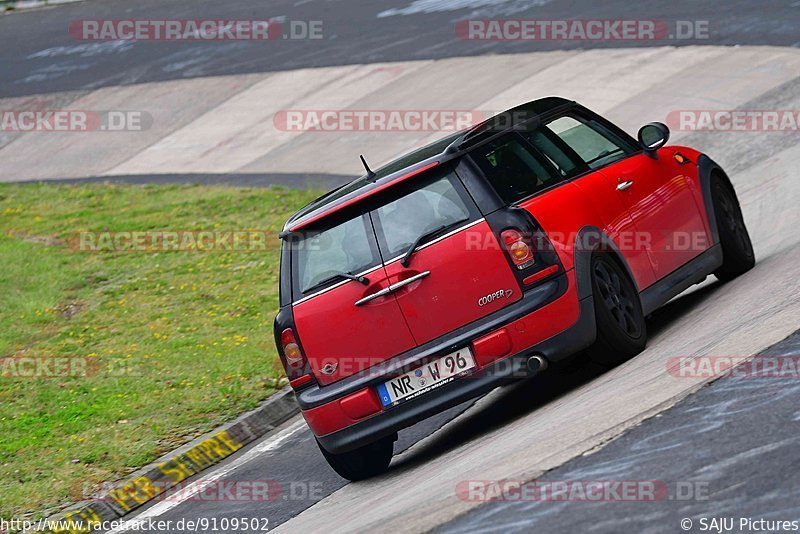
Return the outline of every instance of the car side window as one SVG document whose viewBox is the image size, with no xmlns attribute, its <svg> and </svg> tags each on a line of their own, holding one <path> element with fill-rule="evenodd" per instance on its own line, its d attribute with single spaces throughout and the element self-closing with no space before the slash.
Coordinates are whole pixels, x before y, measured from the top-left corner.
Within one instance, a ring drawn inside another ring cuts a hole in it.
<svg viewBox="0 0 800 534">
<path fill-rule="evenodd" d="M 563 116 L 546 124 L 546 129 L 553 133 L 570 148 L 579 159 L 578 166 L 582 163 L 591 171 L 627 157 L 632 152 L 625 142 L 617 136 L 595 121 L 579 119 L 571 116 Z M 535 131 L 530 141 L 547 155 L 549 150 L 541 147 L 541 140 L 537 141 Z M 569 176 L 571 171 L 562 166 L 557 166 L 567 172 Z M 555 156 L 547 156 L 554 160 L 559 161 Z"/>
<path fill-rule="evenodd" d="M 503 201 L 508 204 L 516 202 L 560 181 L 561 177 L 556 174 L 541 157 L 533 152 L 517 134 L 508 134 L 481 146 L 472 151 L 471 156 Z"/>
<path fill-rule="evenodd" d="M 555 134 L 549 129 L 542 127 L 521 134 L 542 154 L 546 157 L 549 162 L 559 173 L 564 178 L 570 178 L 588 171 L 589 167 Z"/>
</svg>

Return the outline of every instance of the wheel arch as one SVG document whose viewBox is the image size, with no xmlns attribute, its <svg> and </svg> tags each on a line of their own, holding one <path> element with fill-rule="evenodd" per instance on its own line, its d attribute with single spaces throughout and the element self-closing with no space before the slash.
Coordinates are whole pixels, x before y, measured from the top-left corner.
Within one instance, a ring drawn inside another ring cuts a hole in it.
<svg viewBox="0 0 800 534">
<path fill-rule="evenodd" d="M 625 258 L 609 235 L 598 227 L 588 225 L 581 228 L 576 237 L 574 245 L 574 264 L 578 297 L 582 299 L 592 296 L 592 270 L 591 266 L 592 256 L 595 252 L 607 253 L 616 260 L 625 271 L 636 289 L 637 293 L 642 292 Z"/>
<path fill-rule="evenodd" d="M 698 159 L 698 172 L 699 180 L 712 241 L 711 246 L 720 243 L 718 226 L 713 201 L 711 188 L 712 178 L 716 176 L 731 190 L 737 203 L 739 202 L 733 185 L 725 171 L 718 164 L 705 154 L 701 154 Z"/>
</svg>

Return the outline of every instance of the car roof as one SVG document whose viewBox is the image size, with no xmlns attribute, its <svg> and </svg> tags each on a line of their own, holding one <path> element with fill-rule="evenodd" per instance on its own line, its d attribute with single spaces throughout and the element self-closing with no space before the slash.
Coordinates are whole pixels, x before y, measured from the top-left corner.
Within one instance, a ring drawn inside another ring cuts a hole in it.
<svg viewBox="0 0 800 534">
<path fill-rule="evenodd" d="M 364 175 L 314 200 L 302 208 L 286 221 L 281 237 L 305 227 L 335 211 L 358 202 L 371 195 L 463 154 L 486 138 L 511 129 L 516 125 L 557 109 L 576 104 L 572 101 L 558 97 L 546 97 L 517 106 L 496 115 L 472 127 L 450 135 L 406 154 L 378 168 L 373 175 Z"/>
</svg>

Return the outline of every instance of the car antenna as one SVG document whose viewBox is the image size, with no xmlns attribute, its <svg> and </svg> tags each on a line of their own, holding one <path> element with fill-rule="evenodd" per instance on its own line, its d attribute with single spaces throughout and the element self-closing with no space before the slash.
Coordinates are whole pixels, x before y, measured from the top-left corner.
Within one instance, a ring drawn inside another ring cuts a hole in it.
<svg viewBox="0 0 800 534">
<path fill-rule="evenodd" d="M 361 156 L 360 154 L 360 159 L 364 167 L 367 172 L 367 180 L 371 182 L 375 182 L 376 173 L 370 169 L 367 162 L 362 154 Z"/>
</svg>

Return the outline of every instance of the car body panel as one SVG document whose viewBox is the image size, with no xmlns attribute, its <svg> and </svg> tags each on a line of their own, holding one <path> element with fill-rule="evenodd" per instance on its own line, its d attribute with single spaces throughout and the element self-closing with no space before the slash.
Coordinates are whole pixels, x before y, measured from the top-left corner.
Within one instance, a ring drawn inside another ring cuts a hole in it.
<svg viewBox="0 0 800 534">
<path fill-rule="evenodd" d="M 566 183 L 548 192 L 521 203 L 520 206 L 532 213 L 540 223 L 556 249 L 565 268 L 570 268 L 574 265 L 575 246 L 584 246 L 585 242 L 576 240 L 579 231 L 586 226 L 596 227 L 604 230 L 605 235 L 611 238 L 624 256 L 637 284 L 640 288 L 649 286 L 655 279 L 647 251 L 635 244 L 636 228 L 626 207 L 616 195 L 603 173 L 593 172 Z"/>
<path fill-rule="evenodd" d="M 640 290 L 651 285 L 657 279 L 645 244 L 641 242 L 639 229 L 631 217 L 629 209 L 616 190 L 616 185 L 603 171 L 596 171 L 574 180 L 575 187 L 583 193 L 583 203 L 584 214 L 595 209 L 598 214 L 597 221 L 578 215 L 574 224 L 582 226 L 593 226 L 601 229 L 610 237 L 625 260 L 631 272 L 635 284 Z"/>
<path fill-rule="evenodd" d="M 576 293 L 574 272 L 570 270 L 567 274 L 568 289 L 566 293 L 550 303 L 505 325 L 482 336 L 478 340 L 501 331 L 505 332 L 509 339 L 509 347 L 507 355 L 515 354 L 567 330 L 576 324 L 580 316 L 580 312 Z M 364 419 L 377 416 L 384 412 L 393 411 L 394 407 L 383 409 L 375 405 L 376 400 L 364 391 L 374 391 L 374 388 L 366 388 L 332 401 L 303 411 L 304 418 L 317 436 L 323 436 L 339 431 Z M 473 351 L 482 361 L 478 370 L 471 375 L 457 379 L 463 382 L 476 381 L 486 367 L 499 361 L 503 357 L 487 357 L 473 345 Z M 354 409 L 346 407 L 355 397 L 361 409 L 360 413 L 368 414 L 360 418 L 353 418 Z"/>
<path fill-rule="evenodd" d="M 521 290 L 489 225 L 482 219 L 457 232 L 416 251 L 412 257 L 408 268 L 402 267 L 400 259 L 385 265 L 391 283 L 395 283 L 421 273 L 430 272 L 427 276 L 399 290 L 395 295 L 411 331 L 418 344 L 425 343 L 470 322 L 497 311 L 521 298 Z M 483 303 L 478 301 L 490 295 L 497 295 Z"/>
<path fill-rule="evenodd" d="M 657 158 L 642 154 L 635 155 L 603 168 L 600 172 L 607 177 L 611 191 L 623 200 L 639 234 L 647 238 L 648 244 L 647 248 L 656 278 L 660 279 L 700 254 L 708 245 L 700 248 L 694 244 L 707 238 L 706 226 L 693 194 L 693 183 L 667 149 L 661 149 Z M 622 184 L 632 184 L 626 190 L 616 190 Z"/>
<path fill-rule="evenodd" d="M 417 345 L 395 297 L 391 294 L 375 299 L 362 306 L 355 306 L 356 302 L 387 287 L 390 282 L 382 265 L 367 274 L 371 282 L 367 287 L 355 281 L 349 281 L 294 305 L 294 320 L 303 342 L 303 349 L 315 377 L 320 384 L 327 384 L 386 360 Z"/>
</svg>

